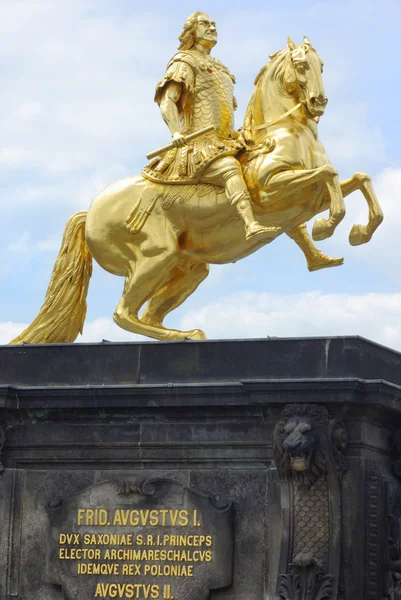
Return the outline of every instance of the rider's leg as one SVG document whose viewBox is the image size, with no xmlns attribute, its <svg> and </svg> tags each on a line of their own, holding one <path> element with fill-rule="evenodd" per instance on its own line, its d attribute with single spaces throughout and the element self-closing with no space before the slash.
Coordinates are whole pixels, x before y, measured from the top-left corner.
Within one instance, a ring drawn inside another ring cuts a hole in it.
<svg viewBox="0 0 401 600">
<path fill-rule="evenodd" d="M 197 264 L 192 264 L 188 261 L 187 265 L 183 264 L 182 267 L 188 266 L 188 270 L 183 270 L 177 267 L 173 271 L 170 278 L 149 301 L 147 306 L 141 318 L 143 322 L 161 327 L 164 319 L 167 314 L 182 304 L 190 294 L 194 292 L 202 281 L 206 278 L 209 272 L 209 265 L 205 263 Z"/>
<path fill-rule="evenodd" d="M 281 232 L 281 228 L 271 227 L 265 227 L 259 224 L 255 219 L 252 208 L 250 195 L 243 177 L 240 164 L 236 158 L 232 156 L 227 156 L 216 159 L 206 170 L 203 174 L 201 181 L 224 187 L 229 201 L 235 208 L 245 224 L 245 233 L 246 241 L 260 235 L 270 238 L 274 238 Z"/>
<path fill-rule="evenodd" d="M 343 258 L 332 258 L 320 251 L 314 244 L 312 239 L 308 233 L 305 224 L 301 224 L 290 231 L 286 232 L 289 237 L 293 239 L 303 252 L 307 261 L 308 270 L 312 272 L 320 269 L 338 266 L 343 264 L 344 260 Z"/>
</svg>

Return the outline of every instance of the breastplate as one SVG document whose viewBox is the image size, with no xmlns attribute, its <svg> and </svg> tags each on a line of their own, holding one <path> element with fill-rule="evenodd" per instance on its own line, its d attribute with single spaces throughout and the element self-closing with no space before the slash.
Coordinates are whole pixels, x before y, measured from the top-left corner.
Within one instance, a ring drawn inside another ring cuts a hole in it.
<svg viewBox="0 0 401 600">
<path fill-rule="evenodd" d="M 210 125 L 214 125 L 217 135 L 228 138 L 234 129 L 234 120 L 233 77 L 227 69 L 218 61 L 208 56 L 205 60 L 196 60 L 194 92 L 192 98 L 191 107 L 188 114 L 189 120 L 186 124 L 191 131 L 197 131 Z"/>
</svg>

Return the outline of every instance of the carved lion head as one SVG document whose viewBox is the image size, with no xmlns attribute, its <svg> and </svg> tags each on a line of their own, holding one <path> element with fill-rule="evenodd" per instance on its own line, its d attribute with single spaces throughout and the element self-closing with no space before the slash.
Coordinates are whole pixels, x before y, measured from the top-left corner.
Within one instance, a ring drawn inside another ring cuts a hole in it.
<svg viewBox="0 0 401 600">
<path fill-rule="evenodd" d="M 276 427 L 275 442 L 276 460 L 280 463 L 279 465 L 287 474 L 291 474 L 301 482 L 309 487 L 314 483 L 321 474 L 327 471 L 325 456 L 322 445 L 322 436 L 328 432 L 328 425 L 329 421 L 327 408 L 312 404 L 289 404 L 283 410 L 281 418 Z"/>
</svg>

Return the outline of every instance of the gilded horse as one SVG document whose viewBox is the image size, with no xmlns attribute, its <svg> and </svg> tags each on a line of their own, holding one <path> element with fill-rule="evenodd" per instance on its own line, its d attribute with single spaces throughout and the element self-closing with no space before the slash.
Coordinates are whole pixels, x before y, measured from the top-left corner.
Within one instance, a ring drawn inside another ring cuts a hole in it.
<svg viewBox="0 0 401 600">
<path fill-rule="evenodd" d="M 312 234 L 313 240 L 322 240 L 332 235 L 345 213 L 344 197 L 356 190 L 361 190 L 370 209 L 367 226 L 354 225 L 350 234 L 350 244 L 355 245 L 368 242 L 384 217 L 367 174 L 357 173 L 350 179 L 340 182 L 336 169 L 332 166 L 318 137 L 318 119 L 323 115 L 327 102 L 322 80 L 322 61 L 306 37 L 302 45 L 297 46 L 289 38 L 286 48 L 271 56 L 256 78 L 255 89 L 247 109 L 242 133 L 248 144 L 248 150 L 240 157 L 245 179 L 252 196 L 254 213 L 260 223 L 271 228 L 271 238 L 245 240 L 243 224 L 225 197 L 224 190 L 207 185 L 191 186 L 154 184 L 141 177 L 128 177 L 111 184 L 96 197 L 89 210 L 76 213 L 68 221 L 44 303 L 37 318 L 13 343 L 73 342 L 82 330 L 86 312 L 86 298 L 92 267 L 92 257 L 107 271 L 125 278 L 124 292 L 114 314 L 115 323 L 126 330 L 162 340 L 205 339 L 202 330 L 180 331 L 163 327 L 163 321 L 166 315 L 185 301 L 208 275 L 209 265 L 234 262 L 249 255 L 285 232 L 304 252 L 310 270 L 340 264 L 343 259 L 329 259 L 316 248 L 305 227 L 305 222 L 329 208 L 329 217 L 315 220 Z M 138 313 L 146 303 L 142 316 Z"/>
</svg>

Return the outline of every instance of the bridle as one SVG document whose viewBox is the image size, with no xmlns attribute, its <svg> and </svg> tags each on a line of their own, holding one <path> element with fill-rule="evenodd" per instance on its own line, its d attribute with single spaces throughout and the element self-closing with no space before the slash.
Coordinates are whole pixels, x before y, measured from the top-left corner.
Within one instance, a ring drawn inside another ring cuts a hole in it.
<svg viewBox="0 0 401 600">
<path fill-rule="evenodd" d="M 298 80 L 297 73 L 291 58 L 291 65 L 294 70 L 296 79 L 304 97 L 304 100 L 300 101 L 297 105 L 292 108 L 278 117 L 274 122 L 264 123 L 260 125 L 251 127 L 251 132 L 269 128 L 278 123 L 291 114 L 306 104 L 306 96 L 304 88 Z M 244 129 L 242 126 L 240 130 Z"/>
</svg>

